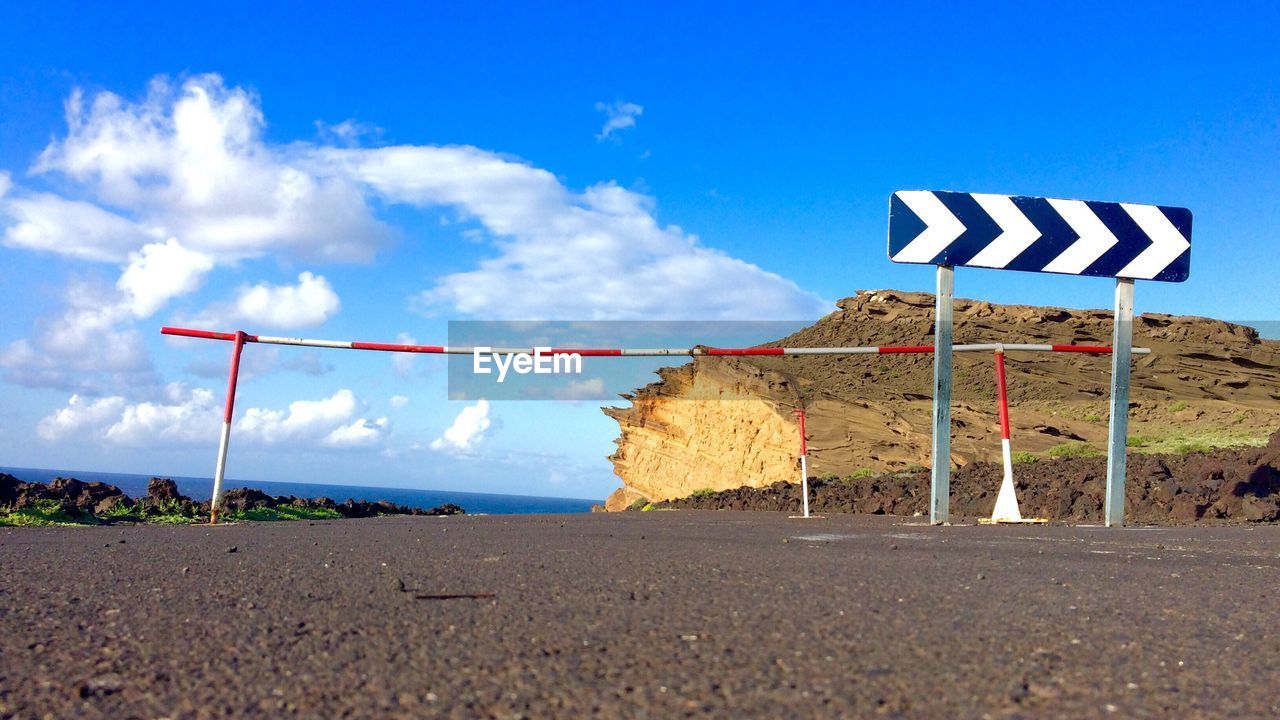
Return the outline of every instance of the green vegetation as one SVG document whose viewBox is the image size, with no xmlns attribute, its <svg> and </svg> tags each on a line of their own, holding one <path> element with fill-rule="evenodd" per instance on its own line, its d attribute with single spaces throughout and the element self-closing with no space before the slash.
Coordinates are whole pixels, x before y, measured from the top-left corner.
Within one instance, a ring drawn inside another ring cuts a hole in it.
<svg viewBox="0 0 1280 720">
<path fill-rule="evenodd" d="M 864 467 L 856 470 L 849 476 L 852 479 L 857 479 L 874 476 L 878 473 L 874 469 Z"/>
<path fill-rule="evenodd" d="M 690 499 L 703 499 L 710 498 L 716 495 L 716 491 L 709 488 L 703 488 L 693 491 L 689 496 Z"/>
<path fill-rule="evenodd" d="M 294 520 L 318 520 L 339 519 L 343 516 L 335 510 L 326 508 L 307 508 L 282 505 L 272 508 L 256 508 L 228 513 L 224 516 L 229 520 L 269 521 Z"/>
<path fill-rule="evenodd" d="M 646 502 L 640 509 L 642 512 L 646 512 L 655 510 L 655 505 L 650 502 Z"/>
<path fill-rule="evenodd" d="M 229 520 L 259 520 L 263 521 L 286 520 L 336 520 L 343 517 L 337 510 L 328 509 L 330 507 L 295 507 L 291 505 L 279 505 L 274 507 L 255 507 L 249 510 L 237 510 L 224 516 Z"/>
<path fill-rule="evenodd" d="M 1176 413 L 1188 409 L 1189 403 L 1183 400 L 1178 400 L 1180 401 L 1176 401 L 1169 406 L 1168 411 Z"/>
<path fill-rule="evenodd" d="M 649 505 L 649 501 L 644 498 L 638 498 L 629 505 L 627 509 L 631 511 L 640 511 L 644 509 L 646 505 Z"/>
<path fill-rule="evenodd" d="M 1095 413 L 1091 413 L 1084 416 L 1084 421 L 1094 424 L 1098 424 L 1103 422 L 1103 417 L 1099 414 Z"/>
<path fill-rule="evenodd" d="M 53 500 L 41 500 L 36 502 L 36 506 L 22 509 L 0 508 L 0 525 L 9 526 L 40 526 L 86 524 L 70 516 L 63 510 L 59 501 Z"/>
<path fill-rule="evenodd" d="M 1026 451 L 1016 451 L 1011 453 L 1011 459 L 1014 464 L 1028 464 L 1036 462 L 1040 459 L 1036 454 Z"/>
<path fill-rule="evenodd" d="M 1257 447 L 1264 446 L 1268 439 L 1266 435 L 1242 430 L 1212 430 L 1199 433 L 1176 435 L 1171 437 L 1133 436 L 1128 439 L 1128 448 L 1146 454 L 1185 454 L 1195 452 L 1205 452 L 1218 448 L 1245 447 Z"/>
<path fill-rule="evenodd" d="M 1076 457 L 1081 458 L 1101 457 L 1105 454 L 1087 442 L 1074 442 L 1057 445 L 1048 450 L 1048 456 L 1055 459 Z"/>
<path fill-rule="evenodd" d="M 154 515 L 147 515 L 145 521 L 166 524 L 190 524 L 198 520 L 193 516 L 185 514 L 184 509 L 181 503 L 175 500 L 164 500 L 159 503 L 158 508 L 159 512 Z"/>
</svg>

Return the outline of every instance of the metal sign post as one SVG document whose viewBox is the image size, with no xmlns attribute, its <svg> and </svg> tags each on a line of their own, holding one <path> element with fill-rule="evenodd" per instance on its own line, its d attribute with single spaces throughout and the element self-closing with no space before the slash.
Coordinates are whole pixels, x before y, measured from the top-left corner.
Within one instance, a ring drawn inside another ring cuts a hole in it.
<svg viewBox="0 0 1280 720">
<path fill-rule="evenodd" d="M 935 319 L 935 380 L 931 504 L 931 523 L 940 525 L 949 521 L 950 419 L 953 267 L 960 266 L 1111 278 L 1117 279 L 1105 521 L 1108 526 L 1123 524 L 1124 483 L 1132 329 L 1134 279 L 1182 283 L 1189 276 L 1192 215 L 1186 208 L 960 192 L 900 191 L 891 195 L 888 252 L 893 262 L 937 265 L 938 274 Z"/>
<path fill-rule="evenodd" d="M 1134 299 L 1134 281 L 1130 279 L 1117 279 L 1115 293 L 1112 364 L 1112 379 L 1108 444 L 1108 460 L 1104 516 L 1106 526 L 1123 526 L 1124 512 L 1128 415 L 1131 367 L 1132 331 Z"/>
<path fill-rule="evenodd" d="M 936 525 L 949 523 L 949 491 L 951 415 L 953 315 L 954 269 L 946 265 L 938 265 L 937 270 L 937 288 L 935 306 L 934 379 L 934 416 L 932 442 L 932 462 L 930 508 L 930 523 Z"/>
</svg>

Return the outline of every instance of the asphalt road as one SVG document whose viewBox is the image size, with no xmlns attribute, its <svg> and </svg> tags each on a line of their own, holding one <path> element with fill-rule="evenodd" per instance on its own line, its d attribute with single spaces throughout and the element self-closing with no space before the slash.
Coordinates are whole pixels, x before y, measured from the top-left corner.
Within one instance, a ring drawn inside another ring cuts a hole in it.
<svg viewBox="0 0 1280 720">
<path fill-rule="evenodd" d="M 0 717 L 686 717 L 1279 717 L 1280 528 L 929 527 L 904 519 L 850 516 L 805 521 L 771 513 L 654 512 L 613 515 L 404 518 L 205 527 L 145 526 L 0 530 Z"/>
</svg>

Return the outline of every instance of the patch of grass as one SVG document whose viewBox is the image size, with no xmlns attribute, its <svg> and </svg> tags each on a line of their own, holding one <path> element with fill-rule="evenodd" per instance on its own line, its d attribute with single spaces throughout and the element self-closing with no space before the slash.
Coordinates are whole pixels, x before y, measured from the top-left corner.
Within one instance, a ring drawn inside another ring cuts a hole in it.
<svg viewBox="0 0 1280 720">
<path fill-rule="evenodd" d="M 1095 413 L 1091 413 L 1084 416 L 1084 421 L 1089 423 L 1096 424 L 1103 422 L 1103 417 L 1099 414 Z"/>
<path fill-rule="evenodd" d="M 182 504 L 175 500 L 164 500 L 159 505 L 160 512 L 155 515 L 148 515 L 143 518 L 146 522 L 150 522 L 166 524 L 189 524 L 197 521 L 196 517 L 185 513 Z"/>
<path fill-rule="evenodd" d="M 1055 459 L 1076 457 L 1083 458 L 1102 457 L 1104 453 L 1086 442 L 1074 442 L 1057 445 L 1048 450 L 1048 456 Z"/>
<path fill-rule="evenodd" d="M 36 502 L 35 507 L 17 509 L 7 508 L 0 508 L 0 525 L 13 526 L 42 526 L 87 524 L 72 517 L 62 510 L 61 504 L 55 500 L 41 500 Z"/>
<path fill-rule="evenodd" d="M 913 473 L 925 471 L 929 469 L 919 464 L 912 464 L 907 466 L 904 470 L 904 472 L 909 473 Z"/>
<path fill-rule="evenodd" d="M 716 491 L 709 488 L 703 488 L 693 491 L 689 496 L 690 499 L 703 499 L 710 498 L 716 495 Z"/>
<path fill-rule="evenodd" d="M 647 512 L 655 510 L 655 506 L 652 502 L 647 502 L 639 509 L 643 512 Z"/>
<path fill-rule="evenodd" d="M 1176 413 L 1185 410 L 1189 408 L 1189 402 L 1182 400 L 1180 400 L 1173 403 L 1169 406 L 1168 411 Z"/>
<path fill-rule="evenodd" d="M 1170 437 L 1138 436 L 1129 438 L 1129 448 L 1145 454 L 1185 454 L 1195 452 L 1205 452 L 1219 448 L 1246 447 L 1258 447 L 1266 445 L 1269 437 L 1261 431 L 1227 430 L 1215 430 L 1198 433 L 1179 435 Z M 1135 444 L 1135 440 L 1140 440 L 1142 444 Z"/>
<path fill-rule="evenodd" d="M 1036 462 L 1040 459 L 1037 455 L 1028 451 L 1017 451 L 1011 453 L 1011 459 L 1014 464 L 1028 464 Z"/>
<path fill-rule="evenodd" d="M 848 477 L 851 479 L 857 479 L 874 476 L 878 473 L 874 469 L 864 467 L 856 470 Z"/>
<path fill-rule="evenodd" d="M 122 504 L 118 504 L 101 513 L 95 513 L 96 517 L 109 519 L 138 518 L 133 509 Z"/>
<path fill-rule="evenodd" d="M 149 515 L 144 518 L 145 522 L 165 524 L 189 524 L 197 522 L 197 518 L 179 513 L 166 513 L 158 515 Z"/>
<path fill-rule="evenodd" d="M 227 513 L 225 518 L 233 520 L 270 521 L 309 520 L 319 520 L 338 519 L 343 516 L 335 510 L 326 508 L 309 508 L 290 506 L 285 505 L 272 508 L 257 508 Z"/>
<path fill-rule="evenodd" d="M 644 498 L 638 498 L 629 505 L 627 509 L 631 511 L 642 511 L 646 505 L 649 505 L 649 501 Z"/>
<path fill-rule="evenodd" d="M 1136 435 L 1127 437 L 1127 447 L 1137 449 L 1144 448 L 1152 444 L 1157 439 L 1147 436 Z"/>
</svg>

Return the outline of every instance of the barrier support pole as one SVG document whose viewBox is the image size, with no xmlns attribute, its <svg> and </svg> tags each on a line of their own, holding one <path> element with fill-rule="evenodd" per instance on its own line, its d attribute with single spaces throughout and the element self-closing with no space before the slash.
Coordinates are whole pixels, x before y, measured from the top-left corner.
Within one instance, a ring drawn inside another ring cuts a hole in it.
<svg viewBox="0 0 1280 720">
<path fill-rule="evenodd" d="M 1018 507 L 1013 476 L 1013 468 L 1011 454 L 1011 432 L 1009 414 L 1004 349 L 1000 346 L 995 352 L 995 371 L 997 387 L 999 421 L 1001 429 L 1001 436 L 1003 471 L 1002 481 L 991 520 L 995 522 L 1021 522 L 1022 518 Z"/>
<path fill-rule="evenodd" d="M 939 264 L 937 268 L 937 290 L 935 300 L 934 387 L 934 414 L 933 423 L 930 522 L 934 525 L 949 524 L 949 491 L 952 367 L 954 267 Z"/>
<path fill-rule="evenodd" d="M 797 409 L 793 411 L 798 420 L 799 426 L 801 450 L 800 455 L 800 466 L 802 478 L 802 510 L 804 519 L 810 518 L 807 464 L 807 444 L 805 424 L 805 414 L 803 409 Z"/>
<path fill-rule="evenodd" d="M 1117 278 L 1115 294 L 1112 363 L 1112 380 L 1108 445 L 1108 463 L 1104 514 L 1106 527 L 1122 526 L 1124 522 L 1124 513 L 1127 437 L 1131 364 L 1134 287 L 1134 279 Z"/>
<path fill-rule="evenodd" d="M 224 418 L 215 470 L 213 487 L 210 506 L 210 524 L 216 524 L 228 450 L 241 355 L 247 334 L 237 330 L 235 336 L 230 368 Z"/>
</svg>

